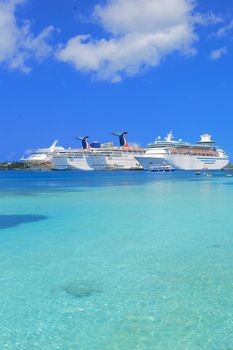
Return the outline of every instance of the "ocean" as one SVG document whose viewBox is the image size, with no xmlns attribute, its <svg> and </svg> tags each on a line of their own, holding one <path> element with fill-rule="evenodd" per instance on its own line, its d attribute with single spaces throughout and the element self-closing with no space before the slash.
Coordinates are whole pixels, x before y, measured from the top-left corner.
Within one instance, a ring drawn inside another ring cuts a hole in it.
<svg viewBox="0 0 233 350">
<path fill-rule="evenodd" d="M 213 173 L 212 177 L 182 172 L 163 174 L 140 172 L 34 172 L 0 172 L 0 349 L 21 350 L 169 350 L 233 350 L 233 177 L 227 177 L 225 172 Z"/>
</svg>

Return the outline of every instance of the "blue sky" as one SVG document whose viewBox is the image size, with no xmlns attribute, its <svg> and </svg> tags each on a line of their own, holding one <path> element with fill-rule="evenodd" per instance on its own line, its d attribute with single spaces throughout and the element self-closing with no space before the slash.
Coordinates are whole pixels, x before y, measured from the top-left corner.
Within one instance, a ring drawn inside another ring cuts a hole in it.
<svg viewBox="0 0 233 350">
<path fill-rule="evenodd" d="M 115 138 L 110 135 L 114 131 L 129 131 L 128 139 L 143 146 L 172 130 L 177 138 L 182 138 L 188 141 L 197 141 L 202 133 L 209 132 L 219 144 L 233 157 L 232 131 L 233 127 L 233 7 L 230 0 L 204 0 L 192 4 L 187 0 L 134 0 L 132 6 L 132 0 L 103 1 L 99 0 L 58 0 L 39 1 L 33 0 L 0 0 L 0 114 L 1 118 L 0 141 L 0 160 L 18 159 L 26 149 L 49 146 L 57 137 L 63 146 L 78 146 L 75 136 L 89 135 L 91 140 L 108 141 Z M 148 12 L 144 9 L 150 5 Z"/>
</svg>

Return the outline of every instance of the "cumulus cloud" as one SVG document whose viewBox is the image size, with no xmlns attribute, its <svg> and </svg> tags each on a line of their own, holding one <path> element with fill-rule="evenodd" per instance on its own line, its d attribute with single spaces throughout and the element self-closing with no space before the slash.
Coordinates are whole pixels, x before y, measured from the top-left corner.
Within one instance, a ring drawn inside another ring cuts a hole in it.
<svg viewBox="0 0 233 350">
<path fill-rule="evenodd" d="M 96 23 L 98 23 L 109 36 L 100 39 L 96 39 L 89 35 L 78 35 L 70 39 L 58 52 L 57 57 L 60 61 L 71 63 L 78 71 L 94 73 L 99 79 L 115 82 L 121 81 L 124 76 L 134 76 L 142 70 L 159 65 L 162 59 L 173 52 L 179 52 L 185 55 L 189 55 L 195 53 L 193 45 L 197 38 L 195 31 L 195 24 L 200 22 L 200 17 L 194 13 L 194 2 L 191 0 L 108 0 L 105 5 L 97 5 L 94 9 L 92 16 Z"/>
<path fill-rule="evenodd" d="M 216 50 L 213 50 L 210 55 L 210 58 L 213 60 L 217 60 L 221 58 L 223 56 L 227 54 L 227 47 L 223 47 Z"/>
<path fill-rule="evenodd" d="M 30 67 L 27 62 L 32 59 L 41 60 L 51 54 L 53 50 L 49 44 L 48 41 L 54 29 L 53 25 L 46 28 L 40 33 L 38 35 L 34 35 L 31 30 L 31 25 L 30 21 L 22 21 L 20 25 L 16 18 L 15 14 L 17 7 L 25 1 L 23 0 L 0 0 L 0 64 L 1 64 L 10 69 L 17 69 L 27 73 L 32 69 Z"/>
</svg>

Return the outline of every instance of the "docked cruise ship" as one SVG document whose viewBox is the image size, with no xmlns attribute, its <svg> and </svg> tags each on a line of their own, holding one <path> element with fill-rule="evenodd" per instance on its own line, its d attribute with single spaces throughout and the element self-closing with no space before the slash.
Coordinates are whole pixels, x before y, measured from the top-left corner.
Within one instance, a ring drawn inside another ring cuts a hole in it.
<svg viewBox="0 0 233 350">
<path fill-rule="evenodd" d="M 53 154 L 57 154 L 57 153 L 65 151 L 66 150 L 62 147 L 57 147 L 58 141 L 59 140 L 55 140 L 53 144 L 48 148 L 41 148 L 31 151 L 28 157 L 27 158 L 23 157 L 21 160 L 32 170 L 49 170 L 53 169 Z"/>
<path fill-rule="evenodd" d="M 159 136 L 154 143 L 148 145 L 145 154 L 141 156 L 137 156 L 136 158 L 145 170 L 149 170 L 151 171 L 170 167 L 170 169 L 191 170 L 219 170 L 224 168 L 229 162 L 229 158 L 223 149 L 216 147 L 209 134 L 202 135 L 200 141 L 194 144 L 187 143 L 181 140 L 175 141 L 171 131 L 163 141 Z"/>
<path fill-rule="evenodd" d="M 98 142 L 94 142 L 89 145 L 87 136 L 78 139 L 82 141 L 82 149 L 65 149 L 58 152 L 54 152 L 52 156 L 53 169 L 60 170 L 70 169 L 91 171 L 89 170 L 133 170 L 142 169 L 142 167 L 135 157 L 145 154 L 145 149 L 130 146 L 127 142 L 126 138 L 127 132 L 118 134 L 117 132 L 112 135 L 118 136 L 120 141 L 120 147 L 115 146 L 112 142 L 101 144 Z"/>
</svg>

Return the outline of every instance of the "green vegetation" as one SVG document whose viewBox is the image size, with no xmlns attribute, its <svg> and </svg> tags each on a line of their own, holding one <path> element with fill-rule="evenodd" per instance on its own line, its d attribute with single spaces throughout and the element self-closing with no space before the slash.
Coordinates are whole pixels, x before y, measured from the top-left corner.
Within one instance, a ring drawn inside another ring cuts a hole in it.
<svg viewBox="0 0 233 350">
<path fill-rule="evenodd" d="M 30 168 L 24 162 L 20 161 L 15 161 L 11 162 L 0 162 L 0 170 L 26 170 Z M 231 163 L 229 163 L 228 166 L 223 169 L 224 170 L 229 171 L 233 171 L 233 164 Z"/>
<path fill-rule="evenodd" d="M 23 162 L 19 162 L 16 161 L 12 162 L 0 162 L 0 170 L 23 170 L 28 169 L 28 166 Z"/>
<path fill-rule="evenodd" d="M 233 170 L 233 164 L 231 163 L 230 163 L 223 169 L 226 170 Z"/>
</svg>

